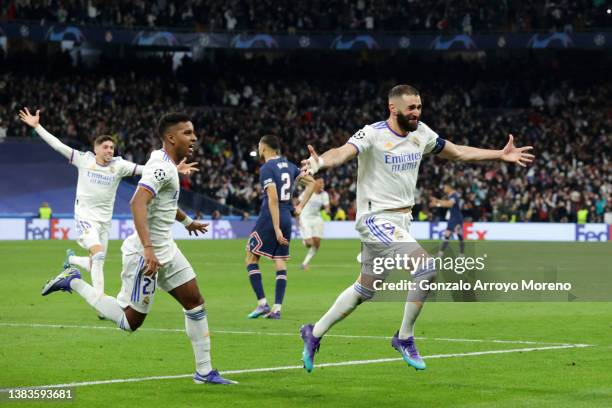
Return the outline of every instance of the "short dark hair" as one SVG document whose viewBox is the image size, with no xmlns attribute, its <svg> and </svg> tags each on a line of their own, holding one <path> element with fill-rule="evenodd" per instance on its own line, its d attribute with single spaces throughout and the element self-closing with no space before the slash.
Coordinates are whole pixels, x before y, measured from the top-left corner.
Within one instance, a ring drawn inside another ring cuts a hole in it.
<svg viewBox="0 0 612 408">
<path fill-rule="evenodd" d="M 400 85 L 395 86 L 389 91 L 388 96 L 389 99 L 396 97 L 400 97 L 403 95 L 416 95 L 416 96 L 420 95 L 417 89 L 410 85 L 404 84 Z"/>
<path fill-rule="evenodd" d="M 97 146 L 98 146 L 107 141 L 111 141 L 114 145 L 116 144 L 115 140 L 112 136 L 108 135 L 98 135 L 94 140 L 94 144 L 93 142 L 94 147 Z"/>
<path fill-rule="evenodd" d="M 157 129 L 159 137 L 163 138 L 168 128 L 178 123 L 192 121 L 189 115 L 183 112 L 170 112 L 161 116 L 158 122 Z"/>
<path fill-rule="evenodd" d="M 280 151 L 280 141 L 278 137 L 274 135 L 264 135 L 260 140 L 260 142 L 265 144 L 275 151 Z"/>
</svg>

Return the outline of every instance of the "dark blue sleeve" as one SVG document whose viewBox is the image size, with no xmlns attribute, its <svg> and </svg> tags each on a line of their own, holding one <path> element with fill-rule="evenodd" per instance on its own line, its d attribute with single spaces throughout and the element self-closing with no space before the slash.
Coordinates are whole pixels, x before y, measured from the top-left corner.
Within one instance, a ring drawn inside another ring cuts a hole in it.
<svg viewBox="0 0 612 408">
<path fill-rule="evenodd" d="M 262 190 L 265 190 L 267 186 L 268 186 L 275 183 L 273 170 L 271 166 L 269 166 L 265 165 L 261 167 L 260 172 L 260 181 L 262 188 Z"/>
</svg>

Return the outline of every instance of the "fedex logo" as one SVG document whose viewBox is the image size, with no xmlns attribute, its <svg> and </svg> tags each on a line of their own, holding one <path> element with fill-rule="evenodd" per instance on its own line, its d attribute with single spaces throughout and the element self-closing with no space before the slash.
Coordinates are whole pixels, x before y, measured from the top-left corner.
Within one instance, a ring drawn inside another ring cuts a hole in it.
<svg viewBox="0 0 612 408">
<path fill-rule="evenodd" d="M 469 223 L 463 223 L 464 238 L 468 240 L 485 240 L 486 235 L 488 231 L 486 230 L 478 230 L 474 229 L 474 227 L 473 223 L 469 222 Z"/>
<path fill-rule="evenodd" d="M 488 231 L 484 230 L 474 229 L 474 224 L 470 222 L 467 222 L 463 224 L 464 239 L 469 240 L 485 240 Z M 446 229 L 447 223 L 445 222 L 429 222 L 429 239 L 443 239 L 443 233 Z"/>
<path fill-rule="evenodd" d="M 63 226 L 58 219 L 45 220 L 33 219 L 27 219 L 25 225 L 25 240 L 34 240 L 57 239 L 65 240 L 69 239 L 70 227 Z"/>
<path fill-rule="evenodd" d="M 575 240 L 578 241 L 588 242 L 591 241 L 610 241 L 612 236 L 612 225 L 600 224 L 576 224 L 575 236 Z"/>
</svg>

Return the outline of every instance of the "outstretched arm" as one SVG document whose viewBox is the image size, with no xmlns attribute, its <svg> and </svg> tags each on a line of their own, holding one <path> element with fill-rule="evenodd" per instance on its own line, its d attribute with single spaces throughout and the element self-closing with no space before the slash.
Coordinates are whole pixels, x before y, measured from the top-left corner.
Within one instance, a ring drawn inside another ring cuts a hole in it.
<svg viewBox="0 0 612 408">
<path fill-rule="evenodd" d="M 354 158 L 358 153 L 357 148 L 353 144 L 347 143 L 340 147 L 331 149 L 319 156 L 311 145 L 307 145 L 311 156 L 307 160 L 302 160 L 301 164 L 302 166 L 301 171 L 313 175 L 322 168 L 330 168 L 342 165 L 345 162 Z"/>
<path fill-rule="evenodd" d="M 63 143 L 40 125 L 40 110 L 37 110 L 35 115 L 31 115 L 27 107 L 19 111 L 19 114 L 21 121 L 32 127 L 40 136 L 40 137 L 54 149 L 68 159 L 70 159 L 73 153 L 73 149 Z"/>
<path fill-rule="evenodd" d="M 515 147 L 513 136 L 509 134 L 509 140 L 505 147 L 500 150 L 484 149 L 461 145 L 455 145 L 447 140 L 443 149 L 438 156 L 449 160 L 469 162 L 492 160 L 500 160 L 517 164 L 525 168 L 528 163 L 533 162 L 534 155 L 527 153 L 527 151 L 533 149 L 533 146 Z"/>
<path fill-rule="evenodd" d="M 197 162 L 186 163 L 186 158 L 183 158 L 177 166 L 177 170 L 180 174 L 188 176 L 194 173 L 199 171 Z M 136 176 L 142 175 L 144 167 L 143 165 L 136 165 L 132 174 Z"/>
<path fill-rule="evenodd" d="M 192 231 L 197 237 L 199 232 L 205 234 L 207 230 L 209 223 L 202 223 L 195 221 L 190 217 L 181 209 L 177 209 L 176 218 L 175 216 L 176 221 L 181 222 L 189 232 L 189 235 L 192 235 Z"/>
</svg>

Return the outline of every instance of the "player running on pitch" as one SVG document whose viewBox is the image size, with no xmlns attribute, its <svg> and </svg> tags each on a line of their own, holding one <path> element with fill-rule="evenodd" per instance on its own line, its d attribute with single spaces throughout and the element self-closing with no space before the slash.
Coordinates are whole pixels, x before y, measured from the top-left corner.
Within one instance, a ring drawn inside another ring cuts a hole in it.
<svg viewBox="0 0 612 408">
<path fill-rule="evenodd" d="M 276 136 L 269 135 L 261 137 L 258 147 L 259 156 L 265 161 L 260 170 L 260 181 L 264 195 L 259 216 L 247 243 L 245 261 L 250 282 L 259 304 L 247 317 L 252 318 L 264 317 L 270 319 L 281 319 L 281 308 L 285 292 L 287 276 L 286 260 L 289 259 L 289 244 L 291 236 L 292 222 L 292 213 L 299 214 L 304 204 L 308 202 L 313 190 L 314 179 L 309 175 L 298 178 L 300 172 L 297 166 L 280 156 L 280 142 Z M 268 304 L 264 292 L 261 274 L 258 263 L 261 255 L 274 261 L 276 268 L 275 302 L 271 310 Z M 291 200 L 296 180 L 307 185 L 302 203 L 293 211 Z"/>
<path fill-rule="evenodd" d="M 89 256 L 76 256 L 72 250 L 68 250 L 64 270 L 75 264 L 91 273 L 92 284 L 94 288 L 101 296 L 104 292 L 104 276 L 103 269 L 108 243 L 109 232 L 111 225 L 113 208 L 117 189 L 123 177 L 127 177 L 142 174 L 143 166 L 124 160 L 120 157 L 114 157 L 114 140 L 111 136 L 105 135 L 98 136 L 93 143 L 94 153 L 78 151 L 64 144 L 40 125 L 40 109 L 32 116 L 27 107 L 19 112 L 20 119 L 35 130 L 43 140 L 55 150 L 68 159 L 78 170 L 78 177 L 75 204 L 75 226 L 79 235 L 77 242 L 82 248 L 89 251 Z M 189 174 L 193 171 L 198 171 L 194 167 L 196 163 L 187 164 L 183 160 L 178 169 L 183 174 Z"/>
<path fill-rule="evenodd" d="M 410 85 L 398 85 L 391 89 L 388 95 L 389 116 L 387 120 L 365 126 L 351 137 L 345 145 L 331 149 L 318 156 L 312 146 L 308 146 L 311 156 L 302 162 L 302 171 L 314 174 L 322 168 L 336 167 L 358 155 L 357 204 L 356 228 L 361 237 L 362 245 L 379 242 L 386 246 L 399 242 L 417 244 L 409 233 L 410 222 L 419 165 L 424 154 L 435 154 L 444 159 L 468 162 L 486 160 L 500 160 L 515 163 L 523 167 L 535 157 L 527 152 L 533 147 L 515 147 L 512 134 L 503 150 L 482 149 L 454 144 L 441 138 L 425 124 L 419 121 L 422 110 L 421 99 L 417 90 Z M 341 293 L 332 307 L 314 324 L 305 324 L 300 330 L 304 345 L 302 357 L 305 369 L 309 372 L 314 368 L 314 353 L 319 350 L 321 338 L 338 322 L 351 313 L 358 305 L 374 296 L 374 281 L 380 281 L 381 276 L 373 276 L 367 264 L 362 263 L 362 271 L 356 282 Z M 400 329 L 392 338 L 392 345 L 409 365 L 417 369 L 425 369 L 425 364 L 416 347 L 413 335 L 414 325 L 428 293 L 424 291 L 417 290 L 409 292 Z M 420 280 L 435 280 L 436 271 L 433 265 L 433 258 L 429 258 L 422 266 L 412 273 L 417 287 Z M 427 254 L 419 247 L 420 254 Z"/>
<path fill-rule="evenodd" d="M 464 257 L 464 247 L 463 220 L 463 215 L 461 211 L 461 198 L 458 192 L 449 184 L 444 184 L 444 193 L 449 198 L 445 200 L 432 197 L 430 205 L 434 207 L 448 208 L 449 215 L 446 229 L 443 234 L 444 238 L 440 248 L 437 254 L 439 257 L 443 256 L 444 252 L 448 247 L 452 234 L 456 234 L 459 241 L 460 251 L 459 257 Z"/>
<path fill-rule="evenodd" d="M 324 178 L 315 179 L 315 185 L 314 190 L 308 202 L 304 205 L 299 218 L 299 223 L 300 233 L 305 245 L 308 249 L 307 255 L 301 265 L 303 270 L 308 270 L 310 262 L 319 249 L 324 230 L 324 221 L 321 215 L 321 209 L 323 208 L 327 214 L 330 214 L 330 202 L 328 193 L 324 189 Z M 300 204 L 304 201 L 305 191 L 299 196 Z"/>
<path fill-rule="evenodd" d="M 186 332 L 191 341 L 195 357 L 196 369 L 193 379 L 195 383 L 233 384 L 234 382 L 224 378 L 211 366 L 210 347 L 210 337 L 206 311 L 193 268 L 172 239 L 171 228 L 175 221 L 181 222 L 190 233 L 206 233 L 208 225 L 193 220 L 178 208 L 180 185 L 176 164 L 192 153 L 197 139 L 190 117 L 181 113 L 170 113 L 161 117 L 157 128 L 164 147 L 153 152 L 145 166 L 136 191 L 130 203 L 136 231 L 124 241 L 122 247 L 122 286 L 117 298 L 106 296 L 98 296 L 94 288 L 81 279 L 80 273 L 75 269 L 67 269 L 44 286 L 42 292 L 43 297 L 55 291 L 75 291 L 89 303 L 98 313 L 115 322 L 123 330 L 132 332 L 141 326 L 150 310 L 158 286 L 176 299 L 184 309 Z"/>
</svg>

